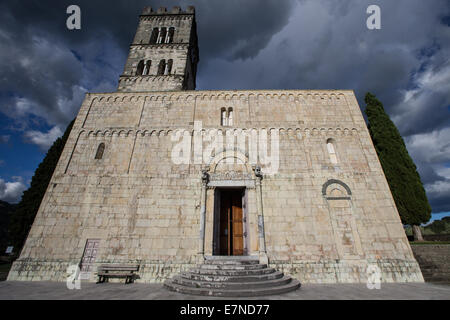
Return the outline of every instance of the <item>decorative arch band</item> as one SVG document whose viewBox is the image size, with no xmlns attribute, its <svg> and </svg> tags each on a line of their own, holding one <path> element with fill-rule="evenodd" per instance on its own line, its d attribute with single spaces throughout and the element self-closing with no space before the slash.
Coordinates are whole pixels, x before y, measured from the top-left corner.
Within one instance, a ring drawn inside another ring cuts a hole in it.
<svg viewBox="0 0 450 320">
<path fill-rule="evenodd" d="M 333 184 L 338 184 L 342 186 L 347 192 L 348 196 L 350 196 L 353 194 L 348 186 L 348 185 L 341 181 L 336 179 L 331 179 L 326 182 L 325 183 L 322 188 L 322 195 L 325 196 L 326 196 L 326 192 L 328 187 Z"/>
</svg>

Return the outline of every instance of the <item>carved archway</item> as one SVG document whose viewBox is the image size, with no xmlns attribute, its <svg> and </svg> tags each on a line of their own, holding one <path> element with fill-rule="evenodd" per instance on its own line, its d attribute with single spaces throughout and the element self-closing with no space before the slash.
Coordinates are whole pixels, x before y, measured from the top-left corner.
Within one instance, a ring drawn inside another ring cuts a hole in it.
<svg viewBox="0 0 450 320">
<path fill-rule="evenodd" d="M 324 184 L 322 188 L 322 195 L 326 198 L 330 200 L 337 199 L 335 200 L 344 199 L 351 199 L 352 192 L 348 185 L 341 181 L 336 179 L 331 179 L 324 183 Z"/>
</svg>

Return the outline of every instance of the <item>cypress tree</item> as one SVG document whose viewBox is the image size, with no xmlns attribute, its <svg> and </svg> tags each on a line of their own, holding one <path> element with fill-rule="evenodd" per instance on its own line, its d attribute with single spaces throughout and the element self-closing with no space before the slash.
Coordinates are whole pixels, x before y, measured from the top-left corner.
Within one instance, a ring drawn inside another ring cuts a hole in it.
<svg viewBox="0 0 450 320">
<path fill-rule="evenodd" d="M 422 183 L 416 167 L 408 152 L 405 144 L 398 130 L 385 111 L 382 103 L 371 93 L 367 93 L 365 97 L 366 108 L 365 112 L 368 118 L 368 128 L 392 194 L 403 224 L 411 225 L 413 230 L 415 239 L 420 241 L 422 237 L 419 225 L 426 222 L 431 218 L 431 207 L 429 203 Z"/>
<path fill-rule="evenodd" d="M 34 221 L 36 215 L 49 183 L 69 135 L 75 120 L 73 120 L 66 129 L 64 135 L 56 140 L 47 152 L 45 157 L 36 170 L 31 181 L 30 188 L 23 192 L 22 198 L 10 220 L 9 229 L 9 238 L 13 245 L 15 253 L 19 253 L 24 243 Z"/>
</svg>

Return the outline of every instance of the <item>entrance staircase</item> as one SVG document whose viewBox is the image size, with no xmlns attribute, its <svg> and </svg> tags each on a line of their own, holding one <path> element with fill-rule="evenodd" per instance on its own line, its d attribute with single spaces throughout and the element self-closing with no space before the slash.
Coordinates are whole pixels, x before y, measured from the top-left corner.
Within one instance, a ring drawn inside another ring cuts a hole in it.
<svg viewBox="0 0 450 320">
<path fill-rule="evenodd" d="M 271 268 L 264 264 L 260 264 L 257 258 L 243 256 L 241 257 L 219 257 L 215 256 L 206 259 L 204 263 L 194 268 L 187 272 L 184 272 L 166 281 L 164 285 L 170 290 L 185 294 L 211 296 L 226 297 L 244 297 L 268 295 L 275 295 L 297 290 L 301 285 L 299 281 Z"/>
</svg>

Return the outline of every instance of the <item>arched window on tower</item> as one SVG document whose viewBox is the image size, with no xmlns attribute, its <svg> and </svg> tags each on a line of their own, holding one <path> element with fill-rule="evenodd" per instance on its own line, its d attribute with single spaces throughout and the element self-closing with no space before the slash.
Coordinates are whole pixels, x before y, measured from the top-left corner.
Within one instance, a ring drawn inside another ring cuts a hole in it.
<svg viewBox="0 0 450 320">
<path fill-rule="evenodd" d="M 169 30 L 166 43 L 173 43 L 174 35 L 175 28 L 174 27 L 170 27 Z"/>
<path fill-rule="evenodd" d="M 165 41 L 167 33 L 167 28 L 165 27 L 161 27 L 159 35 L 158 43 L 165 43 Z"/>
<path fill-rule="evenodd" d="M 161 60 L 158 67 L 158 71 L 157 75 L 164 75 L 166 63 L 164 59 L 162 60 Z"/>
<path fill-rule="evenodd" d="M 105 148 L 105 144 L 104 143 L 100 143 L 97 149 L 96 156 L 95 154 L 95 159 L 102 159 Z"/>
<path fill-rule="evenodd" d="M 221 111 L 221 125 L 223 126 L 227 126 L 227 113 L 225 108 L 222 108 Z"/>
<path fill-rule="evenodd" d="M 221 111 L 221 126 L 233 126 L 234 118 L 234 113 L 233 108 L 229 107 L 228 110 L 226 108 L 222 108 Z"/>
<path fill-rule="evenodd" d="M 158 38 L 159 30 L 158 28 L 154 28 L 152 31 L 152 33 L 150 39 L 150 44 L 156 44 Z"/>
<path fill-rule="evenodd" d="M 233 108 L 230 107 L 228 110 L 228 126 L 232 126 L 233 124 Z"/>
<path fill-rule="evenodd" d="M 330 158 L 331 163 L 336 164 L 338 163 L 337 158 L 335 147 L 335 141 L 332 139 L 328 139 L 327 142 L 327 148 Z"/>
<path fill-rule="evenodd" d="M 165 68 L 164 75 L 167 75 L 171 74 L 173 64 L 173 60 L 171 59 L 170 58 L 166 64 Z"/>
<path fill-rule="evenodd" d="M 144 61 L 142 60 L 140 61 L 139 61 L 136 71 L 136 75 L 142 75 L 144 70 Z"/>
<path fill-rule="evenodd" d="M 144 69 L 142 74 L 145 75 L 149 75 L 150 73 L 151 64 L 151 60 L 147 60 L 145 63 Z"/>
</svg>

